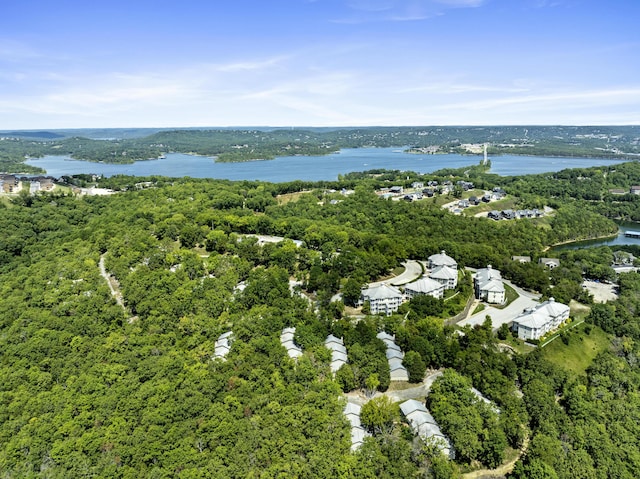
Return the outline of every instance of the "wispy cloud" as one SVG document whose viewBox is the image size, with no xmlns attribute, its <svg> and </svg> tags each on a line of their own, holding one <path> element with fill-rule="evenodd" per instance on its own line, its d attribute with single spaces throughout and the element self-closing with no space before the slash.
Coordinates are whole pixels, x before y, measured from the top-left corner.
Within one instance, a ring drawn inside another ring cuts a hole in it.
<svg viewBox="0 0 640 479">
<path fill-rule="evenodd" d="M 571 108 L 618 104 L 640 104 L 640 88 L 618 88 L 578 91 L 563 91 L 525 95 L 521 95 L 452 104 L 442 104 L 439 108 L 462 108 L 470 110 L 478 110 L 508 106 L 527 106 L 536 105 L 540 107 L 544 105 L 560 110 L 563 106 Z"/>
<path fill-rule="evenodd" d="M 487 0 L 366 0 L 352 0 L 346 3 L 350 13 L 333 21 L 337 23 L 355 24 L 373 22 L 402 22 L 423 20 L 445 14 L 447 10 L 461 8 L 474 8 L 482 6 Z"/>
<path fill-rule="evenodd" d="M 27 44 L 4 38 L 0 38 L 0 61 L 18 62 L 26 60 L 32 60 L 40 58 L 43 56 L 41 53 Z"/>
<path fill-rule="evenodd" d="M 264 60 L 245 61 L 230 63 L 216 66 L 216 69 L 221 72 L 251 71 L 268 69 L 282 62 L 288 58 L 284 56 L 280 56 L 278 57 L 271 58 Z"/>
<path fill-rule="evenodd" d="M 505 87 L 467 84 L 445 83 L 433 83 L 431 84 L 412 87 L 409 87 L 397 90 L 397 93 L 409 93 L 430 92 L 444 95 L 453 94 L 475 93 L 484 92 L 511 93 L 517 93 L 529 91 L 529 88 L 517 87 Z"/>
</svg>

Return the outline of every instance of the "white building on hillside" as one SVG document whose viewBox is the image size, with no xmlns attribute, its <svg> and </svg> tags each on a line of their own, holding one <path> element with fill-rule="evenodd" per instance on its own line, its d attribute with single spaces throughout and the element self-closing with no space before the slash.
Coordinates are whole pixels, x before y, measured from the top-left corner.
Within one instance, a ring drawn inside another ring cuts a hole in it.
<svg viewBox="0 0 640 479">
<path fill-rule="evenodd" d="M 382 284 L 369 288 L 363 289 L 361 293 L 360 304 L 368 301 L 370 305 L 370 314 L 384 314 L 388 316 L 397 310 L 404 300 L 403 294 L 395 287 L 382 283 Z"/>
<path fill-rule="evenodd" d="M 437 281 L 443 285 L 445 289 L 454 289 L 457 285 L 458 278 L 458 274 L 457 270 L 451 267 L 444 265 L 436 267 L 432 270 L 428 277 L 432 279 Z"/>
<path fill-rule="evenodd" d="M 409 300 L 416 296 L 421 295 L 429 295 L 438 298 L 442 298 L 444 294 L 444 284 L 434 279 L 426 277 L 423 277 L 416 281 L 405 285 L 405 294 Z"/>
<path fill-rule="evenodd" d="M 431 269 L 441 266 L 447 266 L 454 269 L 457 269 L 457 263 L 454 259 L 447 255 L 443 249 L 439 254 L 435 254 L 428 257 L 428 268 Z"/>
<path fill-rule="evenodd" d="M 559 327 L 565 321 L 569 318 L 570 312 L 569 306 L 556 302 L 553 297 L 533 308 L 526 309 L 517 317 L 513 321 L 512 326 L 512 330 L 517 332 L 519 338 L 526 340 L 531 339 L 538 340 L 547 333 Z"/>
<path fill-rule="evenodd" d="M 500 271 L 493 269 L 490 264 L 487 268 L 479 269 L 474 276 L 474 285 L 476 296 L 478 299 L 495 304 L 501 304 L 505 302 L 505 289 L 502 280 Z"/>
</svg>

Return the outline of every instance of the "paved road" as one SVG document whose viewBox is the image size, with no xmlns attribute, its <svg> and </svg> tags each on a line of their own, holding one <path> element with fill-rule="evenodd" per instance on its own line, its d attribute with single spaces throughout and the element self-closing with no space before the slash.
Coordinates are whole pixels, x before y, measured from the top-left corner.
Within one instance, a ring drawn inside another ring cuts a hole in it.
<svg viewBox="0 0 640 479">
<path fill-rule="evenodd" d="M 539 301 L 540 295 L 527 292 L 505 279 L 503 282 L 514 288 L 520 296 L 507 307 L 503 309 L 498 309 L 490 306 L 485 308 L 484 310 L 457 323 L 460 327 L 468 325 L 473 326 L 482 324 L 485 320 L 487 315 L 491 316 L 493 330 L 497 330 L 502 324 L 510 322 L 525 309 L 537 305 Z"/>
<path fill-rule="evenodd" d="M 387 396 L 394 402 L 398 402 L 405 401 L 409 399 L 423 399 L 427 397 L 433 383 L 438 377 L 442 376 L 444 370 L 438 370 L 426 376 L 422 383 L 414 387 L 401 390 L 381 392 L 377 392 L 373 397 Z M 361 406 L 370 400 L 359 390 L 344 394 L 348 402 L 360 405 Z"/>
<path fill-rule="evenodd" d="M 413 281 L 421 277 L 423 273 L 423 268 L 420 262 L 415 260 L 408 260 L 402 263 L 405 268 L 404 272 L 399 275 L 388 280 L 370 283 L 368 287 L 373 287 L 385 283 L 390 284 L 396 286 L 405 284 Z"/>
<path fill-rule="evenodd" d="M 384 395 L 388 397 L 394 402 L 405 401 L 409 399 L 422 399 L 427 397 L 434 381 L 444 373 L 441 369 L 427 376 L 419 386 L 402 390 L 391 391 L 387 391 L 383 393 L 377 393 L 374 397 L 381 395 Z"/>
</svg>

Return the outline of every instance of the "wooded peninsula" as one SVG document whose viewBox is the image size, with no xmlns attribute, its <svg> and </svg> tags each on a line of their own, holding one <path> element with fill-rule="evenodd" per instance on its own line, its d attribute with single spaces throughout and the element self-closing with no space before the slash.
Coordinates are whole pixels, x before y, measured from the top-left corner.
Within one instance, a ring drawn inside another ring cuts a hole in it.
<svg viewBox="0 0 640 479">
<path fill-rule="evenodd" d="M 640 162 L 617 165 L 518 177 L 499 177 L 481 165 L 426 174 L 383 170 L 348 174 L 335 181 L 277 183 L 160 177 L 67 177 L 50 192 L 28 190 L 0 197 L 0 465 L 3 477 L 38 478 L 100 477 L 129 478 L 472 478 L 475 471 L 514 478 L 640 478 L 640 275 L 637 271 L 639 246 L 548 251 L 553 244 L 617 234 L 617 219 L 640 221 Z M 99 161 L 129 161 L 178 150 L 218 156 L 223 160 L 246 159 L 243 135 L 266 137 L 260 155 L 313 154 L 349 146 L 436 145 L 491 142 L 493 148 L 523 148 L 495 146 L 507 138 L 526 138 L 536 152 L 551 143 L 553 127 L 449 128 L 422 135 L 418 129 L 308 131 L 222 132 L 214 146 L 211 134 L 199 131 L 159 132 L 145 138 L 124 140 L 50 139 L 6 139 L 0 142 L 4 166 L 53 151 Z M 509 283 L 502 309 L 526 294 L 570 306 L 570 318 L 556 331 L 525 343 L 508 325 L 494 328 L 489 314 L 481 324 L 460 326 L 460 319 L 488 310 L 489 304 L 474 297 L 474 271 L 490 265 Z M 362 301 L 364 289 L 400 277 L 410 261 L 427 270 L 427 260 L 443 251 L 457 262 L 456 285 L 439 296 L 416 295 L 387 314 L 373 314 L 371 298 Z M 593 129 L 557 127 L 565 132 L 563 144 L 578 151 L 605 142 L 611 154 L 638 154 L 637 127 L 598 128 L 602 136 L 570 145 L 577 135 L 594 135 Z M 583 286 L 585 280 L 616 285 L 616 298 L 602 303 Z M 487 209 L 545 212 L 511 219 L 489 219 Z M 456 214 L 445 205 L 489 194 L 491 203 L 468 206 Z M 408 374 L 406 381 L 395 378 L 392 359 L 398 359 Z M 110 191 L 101 197 L 74 193 L 92 186 Z M 427 408 L 427 424 L 410 418 Z M 415 191 L 416 197 L 390 196 L 392 191 Z"/>
</svg>

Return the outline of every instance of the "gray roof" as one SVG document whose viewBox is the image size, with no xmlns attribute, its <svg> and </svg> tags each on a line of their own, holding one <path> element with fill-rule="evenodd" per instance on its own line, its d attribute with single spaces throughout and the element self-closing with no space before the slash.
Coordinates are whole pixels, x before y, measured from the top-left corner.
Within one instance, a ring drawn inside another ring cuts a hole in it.
<svg viewBox="0 0 640 479">
<path fill-rule="evenodd" d="M 391 298 L 403 297 L 402 293 L 396 288 L 385 283 L 362 290 L 362 296 L 371 300 L 379 300 Z"/>
<path fill-rule="evenodd" d="M 475 275 L 475 277 L 479 284 L 487 282 L 494 279 L 502 279 L 501 274 L 499 270 L 492 268 L 490 265 L 486 268 L 478 269 Z"/>
<path fill-rule="evenodd" d="M 494 292 L 500 293 L 505 291 L 504 285 L 503 285 L 502 281 L 498 280 L 499 279 L 495 279 L 484 283 L 480 285 L 480 289 L 483 291 Z"/>
<path fill-rule="evenodd" d="M 388 360 L 390 371 L 391 380 L 398 381 L 408 381 L 408 374 L 405 367 L 402 364 L 403 354 L 399 346 L 395 344 L 393 336 L 383 331 L 377 334 L 377 338 L 382 339 L 386 346 L 386 355 Z"/>
<path fill-rule="evenodd" d="M 387 350 L 392 350 L 401 351 L 400 347 L 392 341 L 387 341 L 389 340 L 385 341 L 384 342 L 387 348 Z"/>
<path fill-rule="evenodd" d="M 333 344 L 338 344 L 344 346 L 343 340 L 334 336 L 331 334 L 326 338 L 325 343 L 325 345 L 330 348 L 331 348 L 330 344 L 335 343 Z"/>
<path fill-rule="evenodd" d="M 400 404 L 400 409 L 407 419 L 416 433 L 422 437 L 428 438 L 433 437 L 441 439 L 444 443 L 442 450 L 449 456 L 451 451 L 451 446 L 448 440 L 441 431 L 433 417 L 426 408 L 424 404 L 416 400 L 411 399 Z"/>
<path fill-rule="evenodd" d="M 388 363 L 389 362 L 390 371 L 405 369 L 403 365 L 402 364 L 402 358 L 393 357 L 389 358 Z"/>
<path fill-rule="evenodd" d="M 233 334 L 230 330 L 220 335 L 214 344 L 214 357 L 224 359 L 230 350 L 233 338 Z"/>
<path fill-rule="evenodd" d="M 552 319 L 568 313 L 570 309 L 569 306 L 556 302 L 552 297 L 549 300 L 536 306 L 536 307 L 525 311 L 514 319 L 514 323 L 534 329 L 538 329 L 549 323 Z"/>
<path fill-rule="evenodd" d="M 429 278 L 450 280 L 449 279 L 457 279 L 457 274 L 458 276 L 457 270 L 452 268 L 448 266 L 440 266 L 433 269 L 433 271 L 429 274 Z"/>
<path fill-rule="evenodd" d="M 331 360 L 330 367 L 332 372 L 334 373 L 338 371 L 342 365 L 348 363 L 348 357 L 347 352 L 342 339 L 336 337 L 330 334 L 325 341 L 325 347 L 331 351 Z"/>
<path fill-rule="evenodd" d="M 345 364 L 348 360 L 348 357 L 346 352 L 338 351 L 334 350 L 333 352 L 332 350 L 332 363 L 336 361 L 341 361 Z"/>
<path fill-rule="evenodd" d="M 428 259 L 430 265 L 439 266 L 448 266 L 452 267 L 457 268 L 457 263 L 454 259 L 447 255 L 443 249 L 439 254 L 430 255 Z"/>
<path fill-rule="evenodd" d="M 392 343 L 395 339 L 395 337 L 389 334 L 384 331 L 380 331 L 376 336 L 377 338 L 382 340 L 386 342 L 387 341 L 391 341 Z"/>
<path fill-rule="evenodd" d="M 303 353 L 301 348 L 294 343 L 295 328 L 292 327 L 283 329 L 280 338 L 281 343 L 283 347 L 287 350 L 287 354 L 293 359 L 300 357 Z"/>
<path fill-rule="evenodd" d="M 403 414 L 407 416 L 412 413 L 417 411 L 428 412 L 425 405 L 421 402 L 414 399 L 410 399 L 400 404 L 400 408 Z"/>
<path fill-rule="evenodd" d="M 405 291 L 411 291 L 417 293 L 427 294 L 443 289 L 443 285 L 437 281 L 431 278 L 427 277 L 423 277 L 418 280 L 412 283 L 405 285 Z"/>
<path fill-rule="evenodd" d="M 351 449 L 356 450 L 361 445 L 365 437 L 371 436 L 361 425 L 360 416 L 361 406 L 347 401 L 344 411 L 345 416 L 351 425 L 351 440 L 352 444 Z"/>
<path fill-rule="evenodd" d="M 399 348 L 397 349 L 387 348 L 386 352 L 386 356 L 388 360 L 392 358 L 399 358 L 402 360 L 404 356 L 402 352 Z"/>
</svg>

